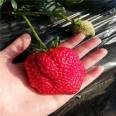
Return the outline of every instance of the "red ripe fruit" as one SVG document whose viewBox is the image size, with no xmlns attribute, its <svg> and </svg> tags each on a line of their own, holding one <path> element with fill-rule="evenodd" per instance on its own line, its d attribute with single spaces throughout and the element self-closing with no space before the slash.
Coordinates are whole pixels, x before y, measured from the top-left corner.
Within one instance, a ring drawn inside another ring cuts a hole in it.
<svg viewBox="0 0 116 116">
<path fill-rule="evenodd" d="M 83 81 L 84 76 L 86 75 L 86 71 L 84 68 L 82 63 L 76 53 L 74 53 L 71 49 L 63 47 L 59 47 L 55 48 L 52 48 L 50 49 L 46 52 L 36 52 L 27 57 L 27 58 L 24 63 L 25 68 L 29 78 L 30 85 L 34 88 L 41 94 L 74 94 L 78 92 L 79 91 Z"/>
</svg>

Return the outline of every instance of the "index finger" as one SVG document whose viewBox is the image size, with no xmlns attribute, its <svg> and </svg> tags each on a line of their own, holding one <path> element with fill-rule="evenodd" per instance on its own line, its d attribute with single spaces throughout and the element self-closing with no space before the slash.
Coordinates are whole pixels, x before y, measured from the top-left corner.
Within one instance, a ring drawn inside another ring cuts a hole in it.
<svg viewBox="0 0 116 116">
<path fill-rule="evenodd" d="M 29 46 L 31 39 L 30 35 L 28 34 L 23 34 L 23 35 L 19 37 L 12 43 L 10 45 L 0 52 L 0 58 L 2 62 L 8 62 L 6 61 L 11 62 L 12 62 L 12 60 L 20 54 Z"/>
</svg>

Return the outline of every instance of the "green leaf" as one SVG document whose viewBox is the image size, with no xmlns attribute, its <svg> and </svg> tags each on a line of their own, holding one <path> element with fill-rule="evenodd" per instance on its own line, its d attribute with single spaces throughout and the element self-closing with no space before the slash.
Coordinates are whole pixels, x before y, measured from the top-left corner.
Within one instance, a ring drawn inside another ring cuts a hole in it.
<svg viewBox="0 0 116 116">
<path fill-rule="evenodd" d="M 33 48 L 33 50 L 31 51 L 36 52 L 46 52 L 46 50 L 45 49 L 37 48 Z"/>
<path fill-rule="evenodd" d="M 15 0 L 11 0 L 11 4 L 14 10 L 18 9 L 17 8 L 17 2 Z"/>
<path fill-rule="evenodd" d="M 36 52 L 45 52 L 46 50 L 46 49 L 39 47 L 38 44 L 32 43 L 31 46 L 31 51 Z"/>
<path fill-rule="evenodd" d="M 0 8 L 2 6 L 5 0 L 0 0 Z"/>
<path fill-rule="evenodd" d="M 83 2 L 85 0 L 63 0 L 64 3 L 68 5 L 75 4 L 77 4 Z"/>
<path fill-rule="evenodd" d="M 65 8 L 59 3 L 54 0 L 38 0 L 40 1 L 36 1 L 34 5 L 34 8 L 37 8 L 40 12 L 44 12 L 47 13 L 48 16 L 52 16 L 59 17 L 59 19 L 61 15 L 65 15 L 66 13 Z"/>
<path fill-rule="evenodd" d="M 58 47 L 59 43 L 60 45 L 60 40 L 59 36 L 56 36 L 53 40 L 48 43 L 48 48 L 53 48 Z"/>
<path fill-rule="evenodd" d="M 80 26 L 81 24 L 81 19 L 78 18 L 74 20 L 72 18 L 72 25 L 75 26 Z"/>
</svg>

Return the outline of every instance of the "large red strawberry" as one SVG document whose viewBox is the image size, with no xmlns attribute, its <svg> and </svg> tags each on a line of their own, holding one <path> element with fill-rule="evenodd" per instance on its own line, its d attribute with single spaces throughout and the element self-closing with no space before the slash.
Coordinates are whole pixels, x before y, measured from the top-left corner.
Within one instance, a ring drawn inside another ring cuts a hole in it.
<svg viewBox="0 0 116 116">
<path fill-rule="evenodd" d="M 36 89 L 39 93 L 44 94 L 73 94 L 79 91 L 80 88 L 82 84 L 84 76 L 85 76 L 86 72 L 78 56 L 70 49 L 63 47 L 59 47 L 55 48 L 51 48 L 49 51 L 45 52 L 36 52 L 32 54 L 28 57 L 27 58 L 24 64 L 25 67 L 29 77 L 29 81 L 31 86 Z"/>
<path fill-rule="evenodd" d="M 44 94 L 73 94 L 79 91 L 80 88 L 82 84 L 84 76 L 86 75 L 86 71 L 83 66 L 77 54 L 72 50 L 68 48 L 62 47 L 57 47 L 59 42 L 59 38 L 55 38 L 53 42 L 52 40 L 50 47 L 54 47 L 49 49 L 46 46 L 39 37 L 37 33 L 31 23 L 26 16 L 23 16 L 23 17 L 32 30 L 39 44 L 40 48 L 36 47 L 35 49 L 40 51 L 41 49 L 41 52 L 37 52 L 37 51 L 33 53 L 27 57 L 24 63 L 24 66 L 28 75 L 30 84 L 30 86 L 36 89 L 39 93 Z"/>
</svg>

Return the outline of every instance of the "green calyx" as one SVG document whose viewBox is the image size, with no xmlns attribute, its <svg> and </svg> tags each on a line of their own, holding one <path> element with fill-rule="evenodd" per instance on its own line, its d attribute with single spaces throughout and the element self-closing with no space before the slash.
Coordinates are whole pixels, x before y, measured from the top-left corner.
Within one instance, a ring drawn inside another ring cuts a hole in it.
<svg viewBox="0 0 116 116">
<path fill-rule="evenodd" d="M 59 43 L 60 45 L 60 40 L 59 36 L 57 36 L 53 38 L 52 41 L 51 41 L 47 44 L 48 48 L 53 48 L 58 47 Z"/>
<path fill-rule="evenodd" d="M 73 28 L 75 26 L 76 27 L 80 27 L 81 25 L 81 19 L 72 19 L 72 21 L 71 21 Z"/>
</svg>

